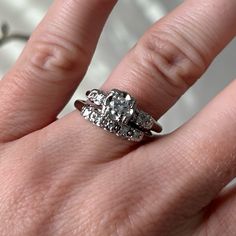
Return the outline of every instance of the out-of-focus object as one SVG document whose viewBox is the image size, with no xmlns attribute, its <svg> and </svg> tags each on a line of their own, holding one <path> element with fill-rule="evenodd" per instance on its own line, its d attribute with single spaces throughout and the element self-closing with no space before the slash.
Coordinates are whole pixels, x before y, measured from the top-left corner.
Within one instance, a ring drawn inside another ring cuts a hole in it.
<svg viewBox="0 0 236 236">
<path fill-rule="evenodd" d="M 0 39 L 0 46 L 2 46 L 10 41 L 15 40 L 19 40 L 28 41 L 28 40 L 30 36 L 28 35 L 26 35 L 18 33 L 12 33 L 11 35 L 10 30 L 10 25 L 9 27 L 8 23 L 4 22 L 5 23 L 2 23 L 1 27 L 1 31 L 2 35 Z"/>
</svg>

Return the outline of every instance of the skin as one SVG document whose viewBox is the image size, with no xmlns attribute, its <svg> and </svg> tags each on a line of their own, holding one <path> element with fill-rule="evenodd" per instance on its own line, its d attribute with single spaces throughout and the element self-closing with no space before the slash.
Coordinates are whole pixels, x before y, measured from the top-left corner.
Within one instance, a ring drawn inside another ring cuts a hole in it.
<svg viewBox="0 0 236 236">
<path fill-rule="evenodd" d="M 104 24 L 116 1 L 112 0 L 55 0 L 44 19 L 33 34 L 22 54 L 14 66 L 0 82 L 0 114 L 0 236 L 64 236 L 68 235 L 127 236 L 219 236 L 236 235 L 236 192 L 234 186 L 224 188 L 236 176 L 236 92 L 235 80 L 199 113 L 184 125 L 172 133 L 144 143 L 132 143 L 110 134 L 84 120 L 76 110 L 62 119 L 56 120 L 57 115 L 66 104 L 86 72 Z M 107 90 L 114 88 L 126 90 L 134 96 L 145 110 L 159 119 L 176 101 L 204 72 L 216 56 L 232 39 L 236 33 L 236 0 L 187 0 L 170 14 L 152 26 L 130 51 L 114 71 L 102 87 Z"/>
</svg>

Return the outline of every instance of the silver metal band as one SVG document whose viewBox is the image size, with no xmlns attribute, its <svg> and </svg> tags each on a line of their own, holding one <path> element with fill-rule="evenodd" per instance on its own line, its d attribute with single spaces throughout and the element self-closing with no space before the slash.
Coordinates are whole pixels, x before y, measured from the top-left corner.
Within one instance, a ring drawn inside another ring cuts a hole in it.
<svg viewBox="0 0 236 236">
<path fill-rule="evenodd" d="M 79 100 L 75 101 L 75 107 L 80 110 L 83 117 L 91 122 L 96 125 L 118 136 L 123 137 L 129 140 L 138 142 L 142 140 L 144 136 L 152 136 L 153 131 L 158 133 L 162 131 L 161 127 L 155 120 L 152 116 L 145 112 L 137 108 L 136 100 L 127 93 L 116 89 L 111 90 L 111 92 L 107 93 L 96 89 L 87 92 L 86 95 L 88 99 L 87 101 Z"/>
<path fill-rule="evenodd" d="M 93 107 L 89 105 L 85 105 L 82 109 L 81 113 L 83 117 L 91 122 L 96 125 L 104 129 L 105 130 L 115 134 L 118 136 L 125 138 L 129 140 L 138 142 L 142 140 L 144 136 L 144 132 L 125 124 L 121 124 L 115 121 L 110 119 L 109 117 L 105 117 L 101 115 L 101 110 L 95 107 Z"/>
</svg>

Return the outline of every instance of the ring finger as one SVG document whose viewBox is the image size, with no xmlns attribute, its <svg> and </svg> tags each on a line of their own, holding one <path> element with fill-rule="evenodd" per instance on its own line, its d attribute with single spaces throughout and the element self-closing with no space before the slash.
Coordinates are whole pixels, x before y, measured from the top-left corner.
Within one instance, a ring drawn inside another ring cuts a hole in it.
<svg viewBox="0 0 236 236">
<path fill-rule="evenodd" d="M 175 103 L 178 98 L 200 77 L 215 57 L 227 44 L 235 35 L 236 31 L 234 25 L 236 18 L 235 12 L 236 6 L 235 1 L 209 0 L 188 0 L 167 16 L 152 26 L 144 35 L 133 49 L 128 54 L 115 70 L 103 86 L 106 91 L 115 88 L 127 91 L 136 98 L 141 108 L 158 118 Z M 92 158 L 99 157 L 103 159 L 109 157 L 114 158 L 115 155 L 129 151 L 134 144 L 118 138 L 96 128 L 82 119 L 76 111 L 65 118 L 57 122 L 51 126 L 53 135 L 58 136 L 63 133 L 67 138 L 68 145 L 76 141 L 77 142 L 86 143 L 86 153 L 91 155 Z M 110 146 L 109 155 L 104 155 Z M 78 119 L 81 124 L 78 128 Z"/>
</svg>

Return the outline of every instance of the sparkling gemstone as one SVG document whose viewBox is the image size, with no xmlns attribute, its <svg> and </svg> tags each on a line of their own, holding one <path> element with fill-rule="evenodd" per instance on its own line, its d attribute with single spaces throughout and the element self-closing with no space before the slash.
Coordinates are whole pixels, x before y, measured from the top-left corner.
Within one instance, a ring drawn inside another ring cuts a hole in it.
<svg viewBox="0 0 236 236">
<path fill-rule="evenodd" d="M 82 112 L 82 113 L 85 118 L 89 118 L 89 117 L 91 113 L 92 112 L 90 108 L 84 108 Z"/>
<path fill-rule="evenodd" d="M 120 129 L 118 134 L 121 136 L 126 137 L 128 136 L 129 129 L 130 129 L 127 125 L 123 125 Z"/>
<path fill-rule="evenodd" d="M 143 132 L 139 131 L 140 130 L 135 129 L 132 136 L 131 135 L 130 140 L 134 141 L 138 142 L 136 141 L 141 141 L 142 140 L 144 136 Z"/>
<path fill-rule="evenodd" d="M 113 131 L 117 133 L 120 129 L 121 128 L 117 123 L 113 129 Z"/>
<path fill-rule="evenodd" d="M 96 112 L 93 112 L 92 114 L 91 112 L 90 119 L 92 122 L 96 122 L 98 115 Z"/>
<path fill-rule="evenodd" d="M 106 102 L 106 106 L 107 108 L 106 112 L 108 112 L 111 118 L 112 119 L 116 121 L 122 121 L 127 120 L 131 118 L 134 112 L 134 111 L 133 107 L 135 102 L 134 101 L 128 94 L 116 92 L 117 93 L 112 93 L 108 98 Z"/>
<path fill-rule="evenodd" d="M 114 131 L 113 130 L 115 126 L 115 123 L 111 121 L 110 121 L 107 127 L 110 131 Z"/>
<path fill-rule="evenodd" d="M 151 129 L 153 125 L 153 121 L 152 117 L 148 114 L 144 112 L 140 111 L 137 118 L 135 123 L 139 126 L 145 129 Z"/>
<path fill-rule="evenodd" d="M 105 129 L 109 124 L 109 119 L 108 121 L 107 117 L 105 117 L 102 122 L 102 125 Z"/>
<path fill-rule="evenodd" d="M 127 133 L 128 136 L 132 136 L 134 133 L 134 131 L 133 130 L 129 130 Z"/>
<path fill-rule="evenodd" d="M 97 116 L 94 121 L 94 124 L 98 125 L 96 126 L 101 126 L 102 122 L 103 121 L 102 116 L 98 115 Z"/>
<path fill-rule="evenodd" d="M 93 102 L 97 105 L 101 105 L 103 102 L 105 98 L 106 97 L 102 94 L 99 94 L 94 98 Z"/>
<path fill-rule="evenodd" d="M 150 129 L 151 129 L 154 123 L 153 119 L 150 117 L 150 119 L 145 121 L 145 127 L 143 128 Z"/>
</svg>

